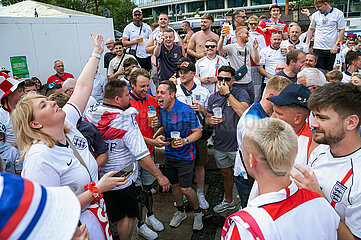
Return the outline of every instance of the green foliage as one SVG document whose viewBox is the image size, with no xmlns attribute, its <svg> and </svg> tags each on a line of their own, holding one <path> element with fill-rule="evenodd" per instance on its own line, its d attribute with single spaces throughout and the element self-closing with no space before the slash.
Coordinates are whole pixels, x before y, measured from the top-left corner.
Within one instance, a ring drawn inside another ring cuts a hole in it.
<svg viewBox="0 0 361 240">
<path fill-rule="evenodd" d="M 154 11 L 152 13 L 151 19 L 149 19 L 147 23 L 148 23 L 149 27 L 150 26 L 155 22 L 157 21 L 158 17 L 157 13 Z"/>
</svg>

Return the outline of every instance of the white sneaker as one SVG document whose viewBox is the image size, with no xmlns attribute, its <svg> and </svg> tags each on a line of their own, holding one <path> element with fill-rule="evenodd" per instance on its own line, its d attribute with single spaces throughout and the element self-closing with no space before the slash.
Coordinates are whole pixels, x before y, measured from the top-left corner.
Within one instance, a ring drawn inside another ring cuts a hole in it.
<svg viewBox="0 0 361 240">
<path fill-rule="evenodd" d="M 203 223 L 202 219 L 203 215 L 204 215 L 202 211 L 198 213 L 195 213 L 193 214 L 194 218 L 193 226 L 193 230 L 201 230 L 203 227 Z"/>
<path fill-rule="evenodd" d="M 149 217 L 149 219 L 146 215 L 145 223 L 149 225 L 156 231 L 160 231 L 164 230 L 164 226 L 163 225 L 159 220 L 155 218 L 154 214 Z"/>
<path fill-rule="evenodd" d="M 139 229 L 137 225 L 137 228 L 138 234 L 144 238 L 148 240 L 153 240 L 158 238 L 158 234 L 150 229 L 148 227 L 146 224 L 143 224 Z"/>
<path fill-rule="evenodd" d="M 217 213 L 221 213 L 227 210 L 231 210 L 236 208 L 236 206 L 233 200 L 231 203 L 229 203 L 224 200 L 222 202 L 217 205 L 213 208 L 213 211 Z"/>
<path fill-rule="evenodd" d="M 204 210 L 208 209 L 209 208 L 209 204 L 205 198 L 204 194 L 202 192 L 201 194 L 197 194 L 200 208 Z"/>
<path fill-rule="evenodd" d="M 173 227 L 178 227 L 180 225 L 181 221 L 182 221 L 187 218 L 187 215 L 185 211 L 183 212 L 177 211 L 174 215 L 170 223 L 170 226 Z"/>
</svg>

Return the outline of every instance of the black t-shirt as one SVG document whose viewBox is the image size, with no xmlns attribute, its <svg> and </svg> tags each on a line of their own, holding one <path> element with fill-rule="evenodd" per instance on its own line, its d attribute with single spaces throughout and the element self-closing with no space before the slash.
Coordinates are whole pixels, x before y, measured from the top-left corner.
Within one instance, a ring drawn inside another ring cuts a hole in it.
<svg viewBox="0 0 361 240">
<path fill-rule="evenodd" d="M 275 75 L 280 76 L 281 76 L 285 77 L 291 81 L 291 82 L 295 84 L 296 82 L 297 84 L 297 75 L 293 77 L 290 77 L 285 74 L 283 70 L 282 70 Z"/>
<path fill-rule="evenodd" d="M 110 61 L 116 56 L 116 53 L 112 52 L 107 52 L 106 54 L 105 52 L 104 59 L 104 68 L 106 68 L 106 70 L 109 66 Z"/>
</svg>

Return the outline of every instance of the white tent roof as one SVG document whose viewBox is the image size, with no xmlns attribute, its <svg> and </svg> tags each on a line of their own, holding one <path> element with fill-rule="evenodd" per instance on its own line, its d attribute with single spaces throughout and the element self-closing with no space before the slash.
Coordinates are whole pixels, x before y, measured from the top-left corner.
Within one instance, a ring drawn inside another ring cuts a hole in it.
<svg viewBox="0 0 361 240">
<path fill-rule="evenodd" d="M 74 10 L 64 8 L 52 5 L 34 1 L 28 0 L 11 5 L 7 7 L 0 8 L 0 16 L 17 17 L 34 17 L 35 8 L 39 17 L 48 17 L 65 15 L 69 16 L 70 15 L 76 15 L 97 16 L 90 14 Z"/>
</svg>

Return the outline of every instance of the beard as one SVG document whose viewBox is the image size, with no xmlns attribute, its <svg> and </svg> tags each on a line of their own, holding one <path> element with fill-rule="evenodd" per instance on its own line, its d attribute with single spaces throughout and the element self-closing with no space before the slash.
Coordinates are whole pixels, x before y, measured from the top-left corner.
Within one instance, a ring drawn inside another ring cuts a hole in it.
<svg viewBox="0 0 361 240">
<path fill-rule="evenodd" d="M 135 19 L 137 20 L 133 20 L 134 25 L 137 25 L 135 26 L 140 27 L 142 23 L 142 19 Z"/>
<path fill-rule="evenodd" d="M 314 128 L 315 132 L 319 132 L 323 134 L 323 136 L 318 136 L 315 134 L 313 138 L 315 142 L 319 144 L 323 144 L 330 145 L 335 144 L 339 142 L 344 139 L 345 135 L 345 133 L 344 129 L 338 128 L 340 129 L 334 129 L 333 128 L 332 133 L 326 133 L 325 131 L 318 128 Z"/>
</svg>

